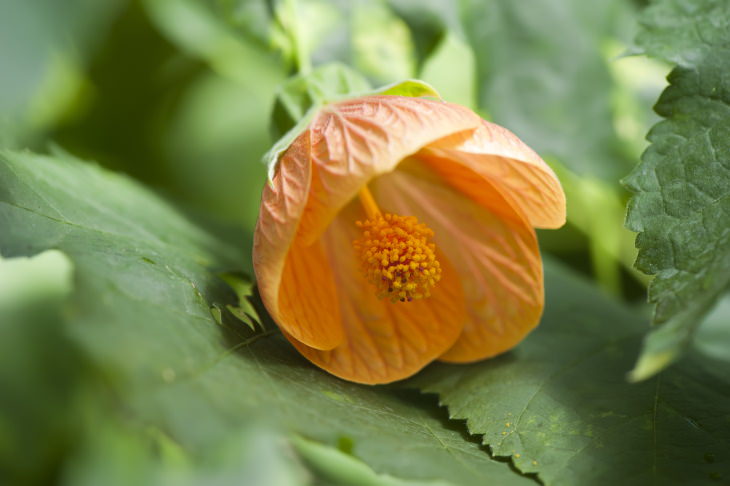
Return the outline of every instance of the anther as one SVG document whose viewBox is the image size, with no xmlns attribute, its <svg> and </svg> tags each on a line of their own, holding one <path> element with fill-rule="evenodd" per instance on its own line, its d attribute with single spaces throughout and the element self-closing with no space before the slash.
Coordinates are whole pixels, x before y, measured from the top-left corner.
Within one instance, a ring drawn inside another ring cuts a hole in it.
<svg viewBox="0 0 730 486">
<path fill-rule="evenodd" d="M 376 295 L 381 298 L 388 298 L 393 302 L 406 302 L 429 297 L 433 288 L 441 278 L 441 268 L 435 254 L 435 245 L 430 241 L 433 236 L 433 231 L 413 216 L 403 216 L 389 213 L 381 214 L 368 190 L 364 189 L 360 197 L 368 215 L 368 220 L 355 222 L 363 231 L 363 237 L 353 242 L 353 246 L 361 262 L 361 266 L 367 279 L 375 288 Z"/>
</svg>

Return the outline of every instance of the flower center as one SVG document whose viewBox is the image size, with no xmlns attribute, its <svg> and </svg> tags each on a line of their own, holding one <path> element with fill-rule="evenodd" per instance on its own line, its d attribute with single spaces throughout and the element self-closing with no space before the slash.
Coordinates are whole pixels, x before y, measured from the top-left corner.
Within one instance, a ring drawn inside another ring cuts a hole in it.
<svg viewBox="0 0 730 486">
<path fill-rule="evenodd" d="M 368 189 L 364 188 L 360 193 L 360 199 L 368 216 L 368 220 L 355 222 L 363 231 L 363 237 L 353 242 L 353 246 L 360 259 L 363 271 L 368 281 L 376 287 L 376 295 L 380 298 L 388 297 L 392 302 L 400 301 L 404 302 L 429 297 L 432 289 L 441 278 L 441 268 L 435 254 L 435 245 L 429 241 L 434 235 L 432 230 L 412 216 L 404 216 L 388 213 L 381 213 Z"/>
</svg>

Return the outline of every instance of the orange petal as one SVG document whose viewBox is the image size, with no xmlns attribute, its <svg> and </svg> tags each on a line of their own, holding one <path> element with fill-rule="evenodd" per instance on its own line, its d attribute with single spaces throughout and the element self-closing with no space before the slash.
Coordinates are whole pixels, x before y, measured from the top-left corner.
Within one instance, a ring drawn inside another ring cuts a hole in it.
<svg viewBox="0 0 730 486">
<path fill-rule="evenodd" d="M 429 298 L 405 303 L 376 298 L 373 286 L 365 280 L 351 242 L 360 237 L 360 231 L 355 225 L 356 220 L 365 218 L 358 203 L 354 202 L 341 212 L 322 237 L 328 252 L 339 292 L 339 308 L 345 336 L 343 342 L 333 350 L 323 351 L 310 347 L 286 333 L 284 334 L 300 352 L 316 365 L 341 378 L 367 384 L 386 383 L 409 377 L 450 348 L 458 337 L 466 318 L 464 298 L 457 274 L 444 256 L 438 255 L 443 267 L 442 279 Z"/>
<path fill-rule="evenodd" d="M 308 197 L 311 171 L 309 135 L 306 131 L 283 155 L 273 180 L 263 191 L 260 212 L 254 237 L 253 263 L 262 300 L 271 316 L 283 330 L 310 346 L 322 349 L 330 349 L 342 342 L 343 334 L 337 311 L 336 294 L 332 274 L 321 247 L 316 245 L 306 248 L 294 243 L 299 221 Z"/>
<path fill-rule="evenodd" d="M 490 181 L 501 194 L 514 206 L 524 213 L 528 220 L 534 227 L 545 228 L 557 228 L 565 224 L 566 214 L 565 195 L 555 174 L 539 156 L 507 129 L 483 120 L 480 129 L 470 133 L 456 134 L 433 143 L 422 152 L 433 158 L 454 160 L 473 173 L 471 180 L 463 181 L 463 175 L 467 173 L 453 164 L 436 164 L 432 167 L 453 185 L 477 201 L 484 201 L 485 196 L 481 195 L 478 187 L 480 178 Z"/>
<path fill-rule="evenodd" d="M 344 337 L 336 303 L 338 299 L 331 268 L 315 243 L 338 212 L 370 178 L 393 169 L 401 159 L 437 139 L 465 130 L 475 130 L 481 121 L 473 112 L 457 105 L 415 98 L 392 96 L 369 96 L 329 105 L 316 116 L 309 128 L 296 139 L 279 161 L 273 180 L 264 188 L 259 217 L 254 237 L 253 263 L 263 303 L 273 318 L 286 333 L 310 347 L 328 350 L 338 345 Z"/>
<path fill-rule="evenodd" d="M 278 322 L 282 328 L 299 341 L 318 349 L 331 349 L 340 344 L 344 337 L 337 300 L 337 290 L 330 265 L 321 242 L 305 247 L 295 242 L 288 253 L 281 280 L 278 307 L 279 311 Z"/>
<path fill-rule="evenodd" d="M 374 180 L 371 186 L 373 194 L 380 203 L 382 210 L 414 215 L 433 229 L 435 243 L 447 257 L 460 277 L 469 317 L 456 344 L 441 356 L 442 360 L 454 362 L 475 361 L 496 355 L 514 347 L 537 325 L 543 308 L 543 281 L 541 260 L 534 231 L 519 213 L 490 184 L 482 184 L 481 198 L 490 201 L 490 208 L 483 206 L 447 184 L 424 163 L 415 159 L 408 159 L 394 172 Z"/>
<path fill-rule="evenodd" d="M 302 219 L 302 237 L 305 243 L 310 243 L 318 238 L 340 209 L 344 207 L 371 178 L 392 171 L 402 159 L 437 140 L 460 132 L 478 129 L 482 120 L 471 111 L 458 105 L 418 98 L 394 96 L 368 96 L 326 106 L 310 124 L 312 163 L 314 167 L 307 210 Z"/>
</svg>

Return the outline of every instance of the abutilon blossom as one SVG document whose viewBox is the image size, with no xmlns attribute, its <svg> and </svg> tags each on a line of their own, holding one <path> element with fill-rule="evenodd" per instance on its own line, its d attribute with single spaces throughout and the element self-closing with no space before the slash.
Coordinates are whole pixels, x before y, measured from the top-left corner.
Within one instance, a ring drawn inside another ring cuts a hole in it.
<svg viewBox="0 0 730 486">
<path fill-rule="evenodd" d="M 382 95 L 360 97 L 324 106 L 279 159 L 271 180 L 264 189 L 254 239 L 253 262 L 263 304 L 286 337 L 302 355 L 321 368 L 346 380 L 369 384 L 386 383 L 410 376 L 434 360 L 458 363 L 490 358 L 514 347 L 538 324 L 544 305 L 542 264 L 534 228 L 557 228 L 565 223 L 565 196 L 556 176 L 537 154 L 506 129 L 485 121 L 466 107 L 435 100 Z"/>
</svg>

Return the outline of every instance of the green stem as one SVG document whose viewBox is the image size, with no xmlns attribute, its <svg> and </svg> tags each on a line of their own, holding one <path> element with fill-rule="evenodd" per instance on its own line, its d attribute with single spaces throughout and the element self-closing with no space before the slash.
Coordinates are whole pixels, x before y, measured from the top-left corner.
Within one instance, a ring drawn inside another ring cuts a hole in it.
<svg viewBox="0 0 730 486">
<path fill-rule="evenodd" d="M 312 69 L 310 57 L 307 51 L 307 47 L 302 37 L 301 28 L 301 23 L 299 20 L 299 6 L 297 0 L 285 0 L 286 11 L 290 21 L 287 26 L 290 39 L 294 47 L 294 60 L 298 74 L 308 74 Z"/>
</svg>

